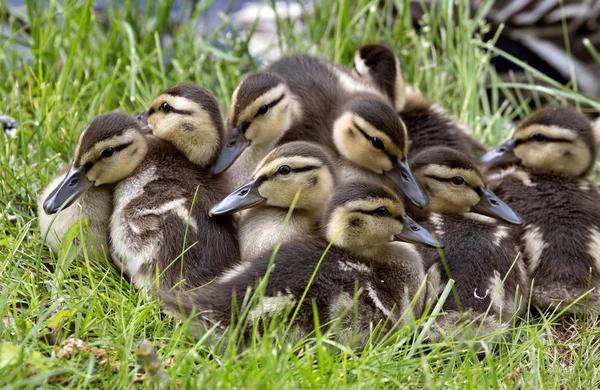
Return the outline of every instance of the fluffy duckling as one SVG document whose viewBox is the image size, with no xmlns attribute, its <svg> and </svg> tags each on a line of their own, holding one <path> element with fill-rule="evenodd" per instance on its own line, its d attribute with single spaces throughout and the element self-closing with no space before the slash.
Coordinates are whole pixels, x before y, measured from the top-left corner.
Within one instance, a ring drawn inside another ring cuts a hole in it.
<svg viewBox="0 0 600 390">
<path fill-rule="evenodd" d="M 53 251 L 58 252 L 64 237 L 70 228 L 78 221 L 87 219 L 86 252 L 91 255 L 96 253 L 102 256 L 109 256 L 108 235 L 108 226 L 112 209 L 112 185 L 102 185 L 91 189 L 82 194 L 73 204 L 63 209 L 55 219 L 52 210 L 44 208 L 44 200 L 52 194 L 68 173 L 65 171 L 55 177 L 41 193 L 38 199 L 38 217 L 41 235 L 46 237 L 46 243 Z"/>
<path fill-rule="evenodd" d="M 483 315 L 489 309 L 493 317 L 484 322 L 480 333 L 487 333 L 499 330 L 500 326 L 522 312 L 527 306 L 529 283 L 523 262 L 519 255 L 517 232 L 507 226 L 499 225 L 495 219 L 514 225 L 521 224 L 521 219 L 486 186 L 484 175 L 472 160 L 453 149 L 444 147 L 432 147 L 424 150 L 414 157 L 412 164 L 418 179 L 427 191 L 430 201 L 417 220 L 445 243 L 442 253 L 426 248 L 419 248 L 430 280 L 439 285 L 434 288 L 441 292 L 450 278 L 454 279 L 454 293 L 449 296 L 443 307 L 453 317 L 453 312 L 467 313 L 471 311 L 472 316 Z"/>
<path fill-rule="evenodd" d="M 400 68 L 400 64 L 398 59 L 391 49 L 381 44 L 368 44 L 356 50 L 354 60 L 354 75 L 360 79 L 375 86 L 392 101 L 400 117 L 406 126 L 410 143 L 409 159 L 427 147 L 436 146 L 444 146 L 453 148 L 470 157 L 475 157 L 486 152 L 487 148 L 471 136 L 468 128 L 440 106 L 424 98 L 405 84 Z"/>
<path fill-rule="evenodd" d="M 300 55 L 283 58 L 271 65 L 265 73 L 248 77 L 234 92 L 229 112 L 230 136 L 217 161 L 214 172 L 219 173 L 228 168 L 240 155 L 244 156 L 232 172 L 234 176 L 247 177 L 269 149 L 264 146 L 276 142 L 280 144 L 301 140 L 312 141 L 324 146 L 355 167 L 389 179 L 413 202 L 420 207 L 427 203 L 426 195 L 412 174 L 407 160 L 408 146 L 405 127 L 385 98 L 375 88 L 367 86 L 335 65 L 311 56 Z M 355 169 L 350 169 L 346 175 L 356 180 Z"/>
<path fill-rule="evenodd" d="M 240 216 L 238 223 L 238 235 L 242 260 L 247 261 L 266 251 L 272 251 L 278 242 L 285 242 L 305 236 L 313 232 L 322 210 L 335 187 L 334 166 L 325 149 L 313 143 L 297 141 L 285 144 L 274 149 L 259 165 L 248 181 L 225 198 L 211 209 L 210 215 L 214 216 L 227 215 L 245 209 L 250 209 Z M 297 194 L 299 195 L 293 212 L 286 226 L 285 222 L 288 211 L 292 205 Z"/>
<path fill-rule="evenodd" d="M 517 127 L 511 139 L 483 156 L 481 161 L 490 167 L 506 164 L 514 164 L 508 168 L 491 174 L 488 178 L 489 185 L 500 196 L 523 218 L 524 224 L 521 238 L 527 269 L 533 281 L 532 302 L 540 308 L 558 307 L 562 309 L 574 303 L 568 310 L 597 312 L 600 306 L 600 211 L 597 206 L 600 199 L 600 194 L 594 184 L 587 179 L 596 159 L 597 149 L 590 123 L 585 116 L 572 109 L 563 107 L 552 107 L 539 110 L 522 121 Z M 592 293 L 576 302 L 578 298 L 586 294 L 592 288 Z"/>
<path fill-rule="evenodd" d="M 161 293 L 168 309 L 188 316 L 192 313 L 200 313 L 202 319 L 216 321 L 228 326 L 232 318 L 232 311 L 239 314 L 231 300 L 240 304 L 245 301 L 245 295 L 253 290 L 269 270 L 263 302 L 251 308 L 248 321 L 263 316 L 269 317 L 278 316 L 301 304 L 295 323 L 301 335 L 314 331 L 314 318 L 312 304 L 316 304 L 320 325 L 329 326 L 341 316 L 340 324 L 343 330 L 339 335 L 345 340 L 358 338 L 364 342 L 373 326 L 384 321 L 389 328 L 420 314 L 423 305 L 417 304 L 413 314 L 409 306 L 423 280 L 424 274 L 420 257 L 413 246 L 393 242 L 397 240 L 437 245 L 428 232 L 406 216 L 403 201 L 384 187 L 368 182 L 343 183 L 332 196 L 328 203 L 319 235 L 286 243 L 280 247 L 271 266 L 271 251 L 267 252 L 244 267 L 225 274 L 210 285 L 190 293 Z M 300 301 L 319 262 L 324 253 L 326 253 L 307 292 L 305 299 Z M 360 296 L 354 299 L 357 290 Z"/>
<path fill-rule="evenodd" d="M 114 113 L 100 116 L 93 120 L 80 136 L 70 171 L 52 194 L 45 201 L 44 208 L 52 213 L 74 194 L 82 194 L 90 187 L 114 183 L 113 210 L 110 222 L 110 246 L 112 258 L 132 280 L 134 286 L 141 289 L 151 286 L 158 271 L 161 286 L 168 288 L 181 285 L 187 288 L 198 287 L 219 275 L 223 269 L 235 264 L 239 259 L 239 251 L 235 231 L 228 218 L 208 219 L 208 209 L 225 194 L 217 188 L 211 188 L 214 182 L 208 172 L 200 170 L 171 145 L 153 136 L 145 134 L 140 122 L 125 114 Z M 171 108 L 154 119 L 151 111 L 149 119 L 157 132 L 161 127 L 178 122 L 182 125 L 193 115 L 202 116 L 202 100 L 196 100 L 197 95 L 185 89 L 174 89 L 181 93 L 171 95 L 168 89 L 162 96 Z M 191 127 L 187 136 L 192 138 L 203 132 Z M 218 149 L 211 144 L 202 146 L 213 151 Z M 193 150 L 189 157 L 204 155 Z M 194 102 L 199 106 L 193 109 L 189 103 Z M 219 137 L 213 137 L 215 143 L 219 143 Z M 198 140 L 189 143 L 201 144 Z M 205 156 L 207 162 L 213 158 Z"/>
</svg>

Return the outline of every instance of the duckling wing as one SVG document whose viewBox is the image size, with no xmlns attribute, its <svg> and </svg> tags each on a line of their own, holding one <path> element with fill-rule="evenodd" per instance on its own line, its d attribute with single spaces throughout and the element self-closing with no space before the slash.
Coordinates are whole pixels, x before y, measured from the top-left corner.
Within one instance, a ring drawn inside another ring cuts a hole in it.
<svg viewBox="0 0 600 390">
<path fill-rule="evenodd" d="M 524 223 L 520 237 L 520 242 L 529 275 L 534 281 L 532 298 L 534 303 L 543 308 L 560 305 L 565 306 L 576 301 L 592 288 L 597 289 L 574 305 L 572 311 L 598 311 L 600 306 L 600 295 L 596 292 L 600 287 L 600 210 L 597 206 L 600 202 L 600 194 L 594 184 L 588 180 L 557 175 L 531 172 L 518 168 L 512 167 L 489 175 L 488 186 L 522 217 Z"/>
</svg>

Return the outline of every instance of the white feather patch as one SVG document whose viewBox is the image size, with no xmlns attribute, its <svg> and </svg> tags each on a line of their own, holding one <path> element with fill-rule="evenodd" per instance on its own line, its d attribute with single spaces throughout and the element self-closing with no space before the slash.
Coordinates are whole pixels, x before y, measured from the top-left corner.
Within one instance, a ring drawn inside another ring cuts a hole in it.
<svg viewBox="0 0 600 390">
<path fill-rule="evenodd" d="M 525 243 L 525 253 L 527 257 L 528 263 L 528 268 L 530 273 L 534 272 L 540 264 L 541 258 L 543 251 L 549 244 L 545 243 L 540 228 L 532 225 L 527 227 L 526 231 L 523 236 Z"/>
</svg>

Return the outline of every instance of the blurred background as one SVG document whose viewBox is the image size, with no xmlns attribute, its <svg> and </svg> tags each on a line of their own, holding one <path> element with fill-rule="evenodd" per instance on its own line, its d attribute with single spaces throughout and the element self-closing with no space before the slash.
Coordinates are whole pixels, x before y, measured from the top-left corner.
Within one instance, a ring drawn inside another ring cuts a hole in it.
<svg viewBox="0 0 600 390">
<path fill-rule="evenodd" d="M 563 84 L 575 84 L 578 90 L 592 97 L 600 98 L 600 62 L 594 47 L 600 47 L 600 0 L 494 0 L 482 10 L 482 1 L 472 0 L 468 3 L 473 13 L 485 12 L 484 20 L 491 27 L 484 36 L 488 39 L 496 38 L 496 47 L 518 61 L 512 61 L 502 56 L 492 58 L 491 63 L 502 78 L 515 81 L 529 81 L 526 72 L 518 62 L 522 61 L 554 80 Z M 250 52 L 260 60 L 269 60 L 278 57 L 276 37 L 277 22 L 273 10 L 277 10 L 278 17 L 293 20 L 301 30 L 303 14 L 311 12 L 313 2 L 318 0 L 298 2 L 294 0 L 271 2 L 263 2 L 252 0 L 218 0 L 210 2 L 183 0 L 169 1 L 169 15 L 173 28 L 188 23 L 192 15 L 193 5 L 205 3 L 204 10 L 196 21 L 198 34 L 205 34 L 216 28 L 224 18 L 229 18 L 238 33 L 247 33 L 252 30 L 255 21 L 260 19 L 250 43 Z M 27 23 L 27 3 L 35 7 L 37 1 L 5 0 L 9 13 L 20 18 L 23 24 Z M 411 0 L 410 15 L 416 26 L 428 10 L 438 0 Z M 108 18 L 109 6 L 121 5 L 122 1 L 95 0 L 93 7 L 98 16 Z M 2 34 L 6 37 L 10 35 L 9 23 L 4 19 Z M 164 45 L 170 40 L 171 36 L 168 31 L 162 37 Z M 138 1 L 140 12 L 147 6 L 146 1 Z M 29 56 L 23 43 L 20 47 L 24 57 Z M 386 1 L 374 1 L 380 8 Z M 38 2 L 37 6 L 43 6 L 43 2 Z"/>
</svg>

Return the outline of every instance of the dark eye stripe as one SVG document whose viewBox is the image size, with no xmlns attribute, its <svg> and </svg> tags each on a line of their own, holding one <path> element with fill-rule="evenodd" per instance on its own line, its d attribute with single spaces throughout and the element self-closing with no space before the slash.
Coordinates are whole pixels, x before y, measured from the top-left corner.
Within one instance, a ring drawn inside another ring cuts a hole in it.
<svg viewBox="0 0 600 390">
<path fill-rule="evenodd" d="M 354 121 L 353 120 L 353 124 L 358 130 L 367 140 L 371 141 L 372 137 L 367 133 Z"/>
<path fill-rule="evenodd" d="M 574 141 L 569 139 L 561 138 L 553 138 L 547 137 L 541 142 L 567 143 L 571 143 Z M 515 142 L 515 147 L 526 143 L 533 143 L 537 142 L 530 138 L 529 138 L 525 140 L 521 139 L 516 139 Z"/>
<path fill-rule="evenodd" d="M 186 110 L 180 110 L 173 108 L 171 108 L 170 112 L 175 113 L 181 115 L 191 116 L 192 115 L 192 111 Z"/>
<path fill-rule="evenodd" d="M 150 116 L 156 112 L 155 108 L 153 108 L 151 107 L 148 111 L 148 117 Z"/>
<path fill-rule="evenodd" d="M 426 175 L 426 177 L 439 181 L 444 182 L 452 182 L 452 178 L 444 178 L 432 175 Z M 470 186 L 470 185 L 467 180 L 463 178 L 464 180 L 464 184 Z"/>
<path fill-rule="evenodd" d="M 321 168 L 321 166 L 302 166 L 304 167 L 292 168 L 291 169 L 290 173 L 294 173 L 305 172 Z M 274 173 L 273 176 L 277 175 L 277 172 Z"/>
<path fill-rule="evenodd" d="M 269 109 L 270 108 L 273 108 L 275 106 L 280 102 L 282 101 L 285 96 L 284 92 L 279 98 L 275 100 L 268 104 Z"/>
<path fill-rule="evenodd" d="M 128 147 L 132 145 L 132 142 L 130 142 L 128 143 L 122 144 L 115 147 L 113 147 L 115 153 L 123 150 Z M 101 155 L 98 159 L 99 160 L 103 158 L 105 158 Z"/>
<path fill-rule="evenodd" d="M 116 147 L 114 147 L 115 152 L 121 151 L 122 150 L 132 145 L 132 142 L 128 142 L 130 143 L 127 143 L 120 145 Z"/>
<path fill-rule="evenodd" d="M 374 215 L 377 213 L 377 209 L 373 210 L 354 209 L 353 209 L 352 211 L 355 212 L 367 215 Z M 390 217 L 392 217 L 392 215 L 387 215 Z"/>
</svg>

